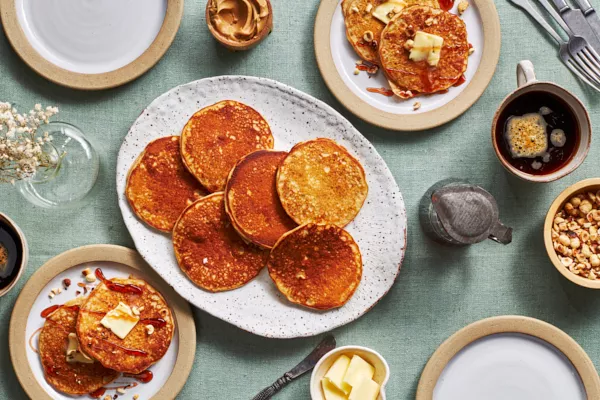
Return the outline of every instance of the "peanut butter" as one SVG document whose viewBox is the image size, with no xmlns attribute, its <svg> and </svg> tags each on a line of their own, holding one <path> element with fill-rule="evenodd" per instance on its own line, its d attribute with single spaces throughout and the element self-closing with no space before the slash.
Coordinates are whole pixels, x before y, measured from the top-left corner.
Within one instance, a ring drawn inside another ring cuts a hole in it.
<svg viewBox="0 0 600 400">
<path fill-rule="evenodd" d="M 228 39 L 239 42 L 245 42 L 250 40 L 257 36 L 265 27 L 267 23 L 270 11 L 266 0 L 210 0 L 209 10 L 212 24 L 219 33 Z"/>
</svg>

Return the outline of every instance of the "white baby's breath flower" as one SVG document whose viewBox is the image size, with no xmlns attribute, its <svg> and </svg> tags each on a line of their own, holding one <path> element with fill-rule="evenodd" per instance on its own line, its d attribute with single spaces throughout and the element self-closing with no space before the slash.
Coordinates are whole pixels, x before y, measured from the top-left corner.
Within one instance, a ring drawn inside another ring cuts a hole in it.
<svg viewBox="0 0 600 400">
<path fill-rule="evenodd" d="M 58 113 L 58 108 L 49 106 L 45 108 L 40 104 L 35 104 L 34 109 L 21 115 L 9 102 L 0 102 L 0 182 L 9 182 L 13 184 L 18 180 L 27 178 L 35 174 L 38 168 L 43 167 L 52 168 L 56 167 L 56 161 L 44 152 L 44 146 L 51 146 L 52 136 L 45 132 L 40 136 L 38 132 L 40 126 L 49 123 L 49 119 Z"/>
</svg>

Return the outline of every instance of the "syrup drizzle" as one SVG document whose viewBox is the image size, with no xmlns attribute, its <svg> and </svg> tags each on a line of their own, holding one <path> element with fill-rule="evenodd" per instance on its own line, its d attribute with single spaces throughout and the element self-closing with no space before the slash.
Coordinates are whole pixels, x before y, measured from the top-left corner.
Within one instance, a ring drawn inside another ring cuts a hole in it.
<svg viewBox="0 0 600 400">
<path fill-rule="evenodd" d="M 153 379 L 153 375 L 152 371 L 148 370 L 146 370 L 138 374 L 132 374 L 124 373 L 123 376 L 126 377 L 133 378 L 143 383 L 148 383 Z"/>
<path fill-rule="evenodd" d="M 108 289 L 121 293 L 124 293 L 140 295 L 142 294 L 142 289 L 138 286 L 130 284 L 122 284 L 113 282 L 110 280 L 106 279 L 101 269 L 97 268 L 95 272 L 96 277 L 108 287 Z"/>
<path fill-rule="evenodd" d="M 466 78 L 464 74 L 457 80 L 457 82 L 452 86 L 459 86 L 465 83 L 466 82 Z"/>
<path fill-rule="evenodd" d="M 146 356 L 149 354 L 148 353 L 142 350 L 126 348 L 117 344 L 108 341 L 104 339 L 99 339 L 104 342 L 109 344 L 120 349 L 125 353 L 129 355 L 138 356 Z M 100 348 L 102 350 L 106 351 L 106 349 Z"/>
<path fill-rule="evenodd" d="M 43 328 L 42 326 L 35 331 L 33 333 L 29 339 L 28 343 L 29 343 L 30 348 L 37 354 L 39 350 L 34 347 L 32 342 L 34 338 Z"/>
<path fill-rule="evenodd" d="M 106 392 L 106 388 L 102 387 L 90 393 L 90 397 L 95 398 L 99 398 L 105 394 Z"/>
<path fill-rule="evenodd" d="M 165 327 L 167 323 L 164 319 L 160 318 L 147 318 L 149 319 L 144 319 L 140 320 L 140 324 L 141 323 L 154 326 L 156 328 L 160 328 Z"/>
<path fill-rule="evenodd" d="M 45 319 L 49 316 L 54 312 L 60 308 L 63 307 L 66 309 L 74 311 L 79 311 L 80 308 L 79 305 L 73 305 L 69 306 L 61 305 L 53 305 L 41 311 L 41 317 Z"/>
<path fill-rule="evenodd" d="M 389 89 L 383 88 L 374 88 L 370 87 L 366 89 L 368 92 L 375 93 L 383 95 L 387 97 L 390 97 L 394 95 L 393 91 Z"/>
</svg>

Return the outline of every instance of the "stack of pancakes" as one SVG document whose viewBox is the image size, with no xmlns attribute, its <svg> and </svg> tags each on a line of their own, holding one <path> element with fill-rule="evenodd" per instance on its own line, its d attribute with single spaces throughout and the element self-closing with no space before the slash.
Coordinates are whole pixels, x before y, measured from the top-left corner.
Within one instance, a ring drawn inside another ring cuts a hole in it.
<svg viewBox="0 0 600 400">
<path fill-rule="evenodd" d="M 123 373 L 133 375 L 140 374 L 163 357 L 169 348 L 175 327 L 172 313 L 162 295 L 146 282 L 140 279 L 131 277 L 126 279 L 118 278 L 106 281 L 127 286 L 132 285 L 138 288 L 137 293 L 121 293 L 111 289 L 103 281 L 86 297 L 78 297 L 60 306 L 47 317 L 39 336 L 38 349 L 46 380 L 58 391 L 72 395 L 82 395 L 94 392 L 117 379 Z M 124 339 L 120 338 L 109 329 L 100 323 L 106 313 L 116 308 L 120 302 L 139 312 L 139 321 Z M 77 358 L 74 362 L 75 353 L 69 353 L 68 342 L 77 342 Z M 154 324 L 153 331 L 149 333 L 147 324 L 153 321 L 161 321 L 160 325 Z"/>
<path fill-rule="evenodd" d="M 400 98 L 410 98 L 418 95 L 444 92 L 454 85 L 463 82 L 463 75 L 467 68 L 469 49 L 466 26 L 462 20 L 456 15 L 440 9 L 438 0 L 343 0 L 342 7 L 348 40 L 362 60 L 381 67 L 394 93 Z M 418 31 L 442 37 L 443 43 L 438 64 L 432 67 L 425 61 L 414 61 L 409 58 L 411 44 Z M 376 18 L 373 14 L 377 7 L 388 2 L 394 5 L 387 24 Z"/>
<path fill-rule="evenodd" d="M 362 276 L 362 262 L 359 248 L 344 227 L 356 217 L 366 198 L 368 190 L 363 167 L 346 149 L 332 140 L 320 138 L 297 144 L 288 152 L 273 150 L 274 140 L 268 123 L 255 109 L 235 101 L 223 101 L 197 111 L 190 119 L 179 137 L 172 136 L 152 141 L 131 168 L 125 192 L 132 208 L 140 218 L 152 227 L 168 227 L 172 234 L 175 255 L 182 271 L 199 287 L 212 292 L 236 289 L 250 282 L 266 265 L 277 288 L 292 302 L 316 309 L 328 309 L 341 306 L 348 301 L 357 288 Z M 179 146 L 161 146 L 160 142 L 179 143 Z M 212 194 L 196 198 L 202 192 Z"/>
</svg>

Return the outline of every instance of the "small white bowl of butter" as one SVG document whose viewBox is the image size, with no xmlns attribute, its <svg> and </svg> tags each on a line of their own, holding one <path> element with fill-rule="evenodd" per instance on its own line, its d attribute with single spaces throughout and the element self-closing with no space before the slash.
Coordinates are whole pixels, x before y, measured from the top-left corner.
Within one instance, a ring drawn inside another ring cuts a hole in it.
<svg viewBox="0 0 600 400">
<path fill-rule="evenodd" d="M 377 352 L 368 348 L 357 346 L 345 346 L 334 349 L 322 357 L 312 371 L 310 392 L 312 400 L 386 400 L 385 386 L 389 379 L 389 366 L 383 357 Z"/>
</svg>

